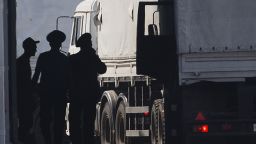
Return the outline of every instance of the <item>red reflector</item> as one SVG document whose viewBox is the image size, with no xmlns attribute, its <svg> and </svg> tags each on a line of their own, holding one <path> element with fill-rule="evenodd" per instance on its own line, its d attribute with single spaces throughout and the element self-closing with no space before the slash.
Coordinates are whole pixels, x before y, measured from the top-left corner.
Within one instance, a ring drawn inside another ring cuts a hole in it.
<svg viewBox="0 0 256 144">
<path fill-rule="evenodd" d="M 150 115 L 150 112 L 144 112 L 144 116 L 147 117 Z"/>
<path fill-rule="evenodd" d="M 209 131 L 209 129 L 208 125 L 197 125 L 199 126 L 195 126 L 195 132 L 208 133 Z"/>
<path fill-rule="evenodd" d="M 198 112 L 197 116 L 196 116 L 195 120 L 199 121 L 203 121 L 206 120 L 206 119 L 203 114 L 202 112 Z"/>
</svg>

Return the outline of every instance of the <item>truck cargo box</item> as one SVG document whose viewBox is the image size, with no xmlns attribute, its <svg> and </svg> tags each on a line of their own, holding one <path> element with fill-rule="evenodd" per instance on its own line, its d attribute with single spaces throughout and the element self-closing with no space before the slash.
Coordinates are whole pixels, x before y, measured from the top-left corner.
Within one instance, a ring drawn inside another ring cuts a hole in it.
<svg viewBox="0 0 256 144">
<path fill-rule="evenodd" d="M 242 1 L 238 0 L 217 0 L 205 1 L 197 0 L 193 1 L 185 0 L 176 0 L 176 19 L 177 41 L 178 48 L 177 52 L 179 57 L 179 76 L 180 84 L 192 83 L 203 80 L 218 81 L 244 81 L 246 77 L 256 77 L 256 44 L 255 40 L 256 34 L 256 8 L 255 1 L 251 0 L 246 0 Z"/>
</svg>

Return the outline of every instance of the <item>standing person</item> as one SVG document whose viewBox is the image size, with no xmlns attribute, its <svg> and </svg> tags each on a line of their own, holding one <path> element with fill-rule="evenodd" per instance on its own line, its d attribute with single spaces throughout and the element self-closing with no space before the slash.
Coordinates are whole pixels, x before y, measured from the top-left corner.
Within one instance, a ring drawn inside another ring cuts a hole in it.
<svg viewBox="0 0 256 144">
<path fill-rule="evenodd" d="M 69 72 L 69 64 L 68 59 L 65 55 L 60 52 L 61 45 L 63 41 L 67 38 L 64 33 L 58 30 L 54 30 L 47 35 L 47 40 L 52 50 L 42 53 L 38 58 L 34 76 L 33 77 L 33 82 L 37 83 L 40 74 L 41 74 L 39 87 L 40 103 L 40 117 L 41 127 L 42 133 L 45 139 L 46 144 L 51 144 L 53 138 L 54 144 L 62 144 L 64 131 L 65 121 L 66 94 L 68 89 Z M 51 136 L 51 123 L 53 123 L 53 133 L 54 137 Z"/>
<path fill-rule="evenodd" d="M 34 99 L 32 95 L 32 93 L 33 89 L 31 77 L 32 73 L 31 71 L 30 60 L 31 56 L 35 56 L 37 46 L 36 44 L 40 41 L 36 41 L 29 37 L 23 41 L 23 43 L 24 53 L 16 60 L 16 64 L 17 72 L 16 70 L 17 80 L 17 89 L 18 109 L 19 126 L 18 130 L 19 140 L 25 144 L 29 144 L 32 142 L 30 141 L 32 138 L 30 132 L 31 129 L 33 124 L 33 105 Z"/>
<path fill-rule="evenodd" d="M 99 90 L 99 84 L 97 78 L 98 74 L 102 74 L 106 72 L 106 66 L 99 58 L 97 54 L 96 56 L 96 51 L 92 48 L 91 35 L 90 33 L 85 33 L 78 39 L 77 43 L 77 47 L 80 47 L 80 51 L 76 54 L 70 56 L 71 69 L 72 77 L 72 84 L 70 94 L 70 109 L 69 113 L 70 131 L 72 144 L 80 144 L 84 143 L 93 144 L 94 142 L 94 121 L 96 113 L 96 100 L 100 93 Z M 84 134 L 82 137 L 82 128 L 81 130 L 82 122 L 84 127 Z"/>
</svg>

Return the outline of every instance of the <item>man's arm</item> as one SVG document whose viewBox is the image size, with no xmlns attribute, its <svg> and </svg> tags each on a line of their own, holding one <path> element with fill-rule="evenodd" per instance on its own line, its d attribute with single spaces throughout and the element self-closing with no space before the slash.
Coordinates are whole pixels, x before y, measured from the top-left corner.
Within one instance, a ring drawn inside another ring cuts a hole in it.
<svg viewBox="0 0 256 144">
<path fill-rule="evenodd" d="M 104 74 L 106 72 L 107 68 L 104 62 L 102 62 L 98 56 L 97 54 L 96 57 L 96 62 L 97 70 L 98 74 Z"/>
</svg>

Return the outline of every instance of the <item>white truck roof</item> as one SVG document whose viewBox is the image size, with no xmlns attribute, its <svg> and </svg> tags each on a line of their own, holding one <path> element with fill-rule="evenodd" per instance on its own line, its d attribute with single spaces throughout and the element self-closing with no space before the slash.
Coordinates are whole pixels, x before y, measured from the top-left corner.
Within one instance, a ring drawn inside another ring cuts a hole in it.
<svg viewBox="0 0 256 144">
<path fill-rule="evenodd" d="M 83 0 L 85 1 L 80 2 L 76 8 L 75 13 L 84 12 L 88 12 L 95 11 L 94 3 L 95 4 L 96 4 L 96 0 Z"/>
</svg>

